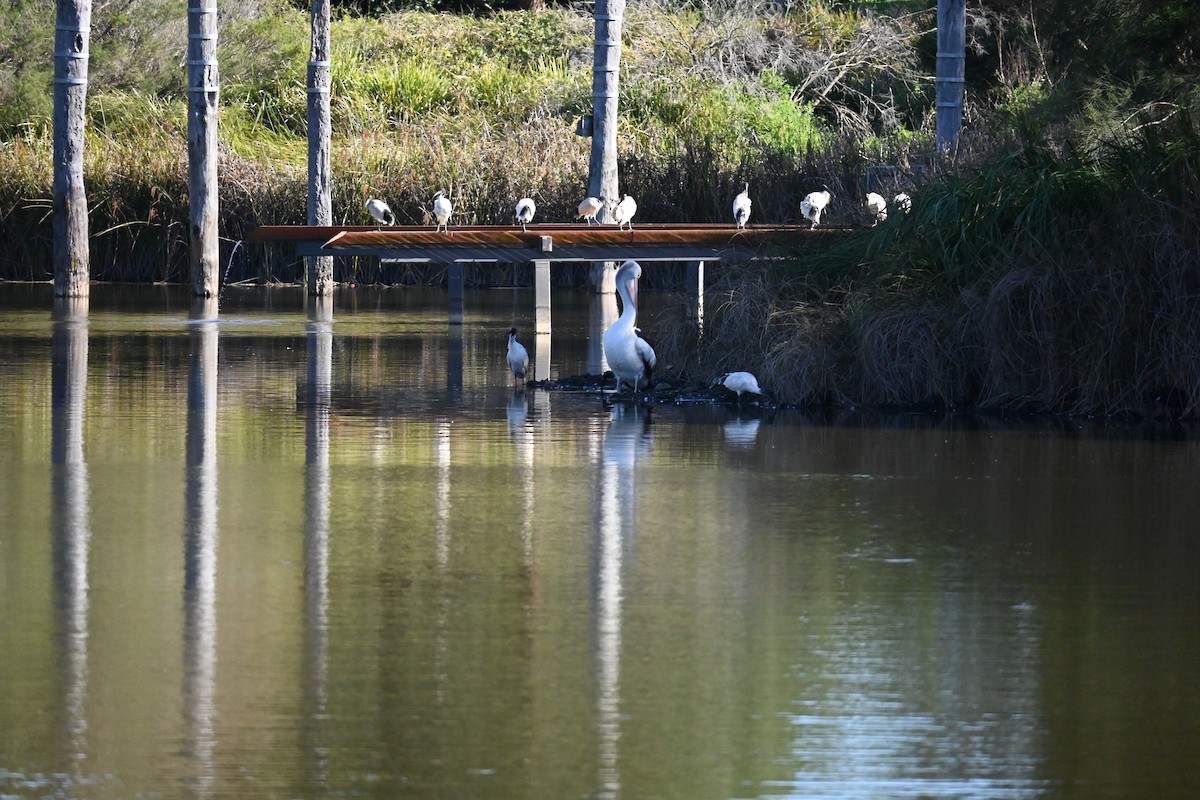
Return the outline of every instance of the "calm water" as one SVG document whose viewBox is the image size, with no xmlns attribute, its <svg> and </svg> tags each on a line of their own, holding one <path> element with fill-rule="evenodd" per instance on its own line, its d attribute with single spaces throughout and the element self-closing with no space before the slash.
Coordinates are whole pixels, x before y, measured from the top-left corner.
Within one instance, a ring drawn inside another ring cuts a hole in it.
<svg viewBox="0 0 1200 800">
<path fill-rule="evenodd" d="M 608 407 L 597 395 L 513 390 L 504 367 L 505 329 L 531 327 L 530 291 L 468 292 L 466 326 L 449 329 L 442 292 L 409 290 L 338 295 L 331 321 L 293 290 L 231 292 L 217 321 L 195 314 L 179 289 L 95 290 L 88 316 L 53 314 L 49 286 L 0 288 L 0 797 L 491 798 L 1154 798 L 1200 798 L 1200 445 L 1184 431 L 1154 438 L 1063 425 L 1021 429 L 911 416 L 871 423 L 702 407 Z M 595 372 L 599 329 L 614 311 L 585 295 L 555 296 L 552 374 Z"/>
</svg>

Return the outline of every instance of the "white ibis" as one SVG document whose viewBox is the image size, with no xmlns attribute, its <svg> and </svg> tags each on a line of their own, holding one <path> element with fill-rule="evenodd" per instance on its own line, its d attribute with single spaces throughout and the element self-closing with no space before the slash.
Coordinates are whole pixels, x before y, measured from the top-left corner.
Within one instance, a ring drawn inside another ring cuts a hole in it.
<svg viewBox="0 0 1200 800">
<path fill-rule="evenodd" d="M 637 261 L 627 260 L 618 270 L 615 280 L 618 293 L 622 302 L 621 316 L 603 333 L 602 343 L 604 355 L 616 379 L 616 390 L 620 391 L 622 382 L 629 384 L 635 393 L 641 388 L 649 386 L 651 375 L 656 363 L 656 357 L 651 345 L 638 335 L 639 331 L 636 327 L 638 283 L 642 270 Z"/>
<path fill-rule="evenodd" d="M 772 399 L 771 391 L 760 387 L 756 378 L 752 373 L 744 371 L 738 371 L 725 374 L 715 383 L 737 394 L 737 402 L 741 404 L 743 394 L 750 394 Z"/>
<path fill-rule="evenodd" d="M 874 192 L 868 192 L 866 196 L 865 206 L 867 215 L 872 225 L 887 220 L 887 203 L 883 196 Z"/>
<path fill-rule="evenodd" d="M 898 209 L 904 213 L 910 213 L 912 206 L 911 196 L 906 193 L 902 192 L 895 195 L 893 199 L 893 205 Z"/>
<path fill-rule="evenodd" d="M 618 225 L 619 229 L 623 229 L 624 225 L 628 223 L 631 231 L 632 227 L 632 219 L 637 210 L 637 204 L 632 196 L 625 194 L 620 202 L 613 208 L 612 213 L 613 219 Z"/>
<path fill-rule="evenodd" d="M 517 329 L 514 327 L 509 329 L 508 336 L 507 362 L 515 378 L 522 381 L 528 372 L 529 357 L 526 348 L 516 340 Z"/>
<path fill-rule="evenodd" d="M 743 191 L 737 195 L 733 203 L 733 215 L 736 226 L 740 229 L 744 228 L 747 223 L 751 213 L 752 202 L 748 194 L 748 182 Z"/>
<path fill-rule="evenodd" d="M 524 197 L 517 202 L 514 211 L 517 220 L 525 231 L 527 223 L 532 222 L 536 209 L 533 199 L 528 197 Z"/>
<path fill-rule="evenodd" d="M 822 212 L 832 200 L 832 196 L 828 189 L 824 189 L 810 193 L 803 198 L 800 205 L 800 212 L 811 222 L 813 227 L 819 225 Z"/>
<path fill-rule="evenodd" d="M 434 215 L 437 221 L 437 229 L 448 231 L 448 222 L 453 210 L 451 202 L 445 195 L 444 190 L 439 190 L 434 197 L 433 209 Z"/>
<path fill-rule="evenodd" d="M 395 217 L 387 203 L 379 199 L 371 197 L 366 204 L 366 209 L 371 218 L 380 225 L 386 225 L 390 226 L 395 225 Z"/>
<path fill-rule="evenodd" d="M 589 225 L 594 224 L 598 224 L 596 217 L 604 206 L 604 201 L 600 198 L 589 196 L 584 199 L 579 205 L 577 211 L 576 219 L 584 219 Z"/>
</svg>

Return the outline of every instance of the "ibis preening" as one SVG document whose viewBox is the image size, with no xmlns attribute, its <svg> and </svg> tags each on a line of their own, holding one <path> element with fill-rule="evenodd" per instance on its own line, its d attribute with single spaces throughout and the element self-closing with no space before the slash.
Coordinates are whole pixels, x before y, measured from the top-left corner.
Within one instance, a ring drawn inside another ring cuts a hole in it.
<svg viewBox="0 0 1200 800">
<path fill-rule="evenodd" d="M 865 206 L 868 219 L 872 225 L 874 225 L 887 219 L 887 203 L 883 196 L 874 192 L 868 192 L 866 196 Z"/>
<path fill-rule="evenodd" d="M 769 399 L 774 399 L 770 391 L 760 387 L 756 378 L 751 372 L 739 371 L 725 374 L 715 384 L 737 394 L 737 402 L 741 403 L 743 394 L 757 395 Z"/>
<path fill-rule="evenodd" d="M 893 202 L 894 207 L 905 213 L 910 213 L 912 205 L 911 197 L 906 193 L 902 192 L 895 195 Z"/>
<path fill-rule="evenodd" d="M 370 216 L 373 220 L 381 225 L 385 225 L 390 226 L 395 225 L 395 217 L 387 203 L 379 199 L 371 197 L 366 204 L 366 208 Z"/>
<path fill-rule="evenodd" d="M 832 195 L 827 189 L 810 193 L 803 198 L 800 205 L 801 212 L 812 224 L 812 228 L 820 224 L 820 218 L 823 211 L 831 201 Z"/>
<path fill-rule="evenodd" d="M 514 327 L 509 329 L 508 336 L 507 362 L 515 378 L 519 381 L 524 379 L 528 371 L 529 357 L 526 348 L 516 340 L 517 329 Z"/>
<path fill-rule="evenodd" d="M 748 194 L 748 182 L 743 191 L 737 195 L 733 203 L 733 215 L 736 226 L 740 229 L 744 228 L 747 223 L 751 213 L 752 202 Z"/>
<path fill-rule="evenodd" d="M 534 201 L 528 197 L 524 197 L 517 202 L 514 211 L 517 220 L 525 231 L 527 223 L 532 222 L 536 209 Z"/>
<path fill-rule="evenodd" d="M 590 196 L 584 199 L 579 205 L 577 211 L 576 219 L 584 219 L 589 225 L 594 224 L 598 224 L 597 215 L 605 205 L 601 198 Z"/>
<path fill-rule="evenodd" d="M 642 269 L 636 261 L 628 260 L 619 268 L 615 278 L 616 287 L 622 304 L 621 316 L 603 333 L 602 344 L 605 358 L 616 379 L 616 388 L 619 393 L 623 382 L 629 384 L 635 393 L 649 385 L 652 371 L 656 363 L 656 356 L 650 344 L 640 337 L 636 327 L 638 284 Z"/>
<path fill-rule="evenodd" d="M 630 231 L 632 228 L 632 219 L 637 210 L 637 204 L 632 196 L 625 194 L 620 202 L 616 204 L 612 211 L 613 220 L 618 224 L 619 229 L 623 228 L 625 224 L 629 223 Z"/>
<path fill-rule="evenodd" d="M 437 229 L 448 231 L 448 222 L 453 210 L 451 202 L 445 195 L 444 190 L 439 190 L 434 197 L 433 209 L 434 215 L 437 221 Z"/>
</svg>

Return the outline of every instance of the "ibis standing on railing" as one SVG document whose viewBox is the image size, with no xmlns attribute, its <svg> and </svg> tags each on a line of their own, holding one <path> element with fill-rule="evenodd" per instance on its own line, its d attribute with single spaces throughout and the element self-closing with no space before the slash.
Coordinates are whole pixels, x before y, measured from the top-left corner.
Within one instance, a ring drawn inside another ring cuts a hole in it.
<svg viewBox="0 0 1200 800">
<path fill-rule="evenodd" d="M 738 229 L 743 229 L 747 223 L 751 213 L 752 202 L 748 194 L 748 182 L 743 191 L 736 196 L 733 205 L 733 213 L 735 224 Z"/>
<path fill-rule="evenodd" d="M 452 212 L 452 205 L 449 199 L 445 195 L 444 190 L 439 190 L 434 197 L 433 209 L 437 224 L 437 229 L 448 231 L 448 222 Z"/>
<path fill-rule="evenodd" d="M 602 341 L 604 355 L 616 379 L 616 390 L 620 391 L 622 382 L 631 385 L 635 394 L 641 389 L 649 387 L 656 358 L 653 348 L 641 337 L 636 327 L 638 283 L 642 270 L 637 261 L 627 260 L 616 273 L 615 283 L 622 305 L 620 317 L 605 331 Z"/>
</svg>

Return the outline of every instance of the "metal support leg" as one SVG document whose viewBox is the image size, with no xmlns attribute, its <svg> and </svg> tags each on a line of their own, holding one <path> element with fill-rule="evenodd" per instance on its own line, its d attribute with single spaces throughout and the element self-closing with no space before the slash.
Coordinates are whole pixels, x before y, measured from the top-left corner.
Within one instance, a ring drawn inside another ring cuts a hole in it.
<svg viewBox="0 0 1200 800">
<path fill-rule="evenodd" d="M 447 265 L 447 285 L 449 309 L 449 325 L 462 325 L 464 320 L 464 265 L 458 262 L 454 262 Z"/>
</svg>

